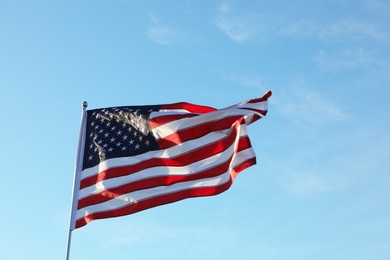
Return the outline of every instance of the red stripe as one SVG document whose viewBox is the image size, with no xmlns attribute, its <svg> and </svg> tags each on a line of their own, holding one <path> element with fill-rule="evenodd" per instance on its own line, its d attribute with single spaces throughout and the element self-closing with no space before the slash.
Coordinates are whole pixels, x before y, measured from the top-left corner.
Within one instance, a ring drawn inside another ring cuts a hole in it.
<svg viewBox="0 0 390 260">
<path fill-rule="evenodd" d="M 80 189 L 96 184 L 96 183 L 107 179 L 114 178 L 127 175 L 147 168 L 159 166 L 184 166 L 197 161 L 202 160 L 209 157 L 219 153 L 223 151 L 232 144 L 233 144 L 236 137 L 237 131 L 236 127 L 228 136 L 223 139 L 206 146 L 197 149 L 187 153 L 173 158 L 153 158 L 146 160 L 134 165 L 127 166 L 108 169 L 97 174 L 98 175 L 91 176 L 82 180 L 80 184 Z"/>
<path fill-rule="evenodd" d="M 174 110 L 175 109 L 183 109 L 193 113 L 198 113 L 202 114 L 211 112 L 216 111 L 216 109 L 211 107 L 198 105 L 193 104 L 185 102 L 177 102 L 179 103 L 168 104 L 162 105 L 160 109 L 160 110 L 165 109 L 169 110 L 170 109 Z"/>
<path fill-rule="evenodd" d="M 115 210 L 108 211 L 96 213 L 86 216 L 76 221 L 76 228 L 82 227 L 93 220 L 113 217 L 117 217 L 126 215 L 134 213 L 154 207 L 163 205 L 179 201 L 184 199 L 196 197 L 209 196 L 216 195 L 225 191 L 230 187 L 232 183 L 232 178 L 228 182 L 219 186 L 203 188 L 188 189 L 181 191 L 152 198 L 137 202 L 137 203 Z"/>
<path fill-rule="evenodd" d="M 267 114 L 267 110 L 261 110 L 253 108 L 244 107 L 240 107 L 239 109 L 246 110 L 255 111 L 253 112 L 259 113 L 263 116 L 265 116 Z"/>
<path fill-rule="evenodd" d="M 240 137 L 240 140 L 239 138 L 238 143 L 237 152 L 247 149 L 251 147 L 252 147 L 251 144 L 250 140 L 248 136 L 242 136 L 244 137 Z"/>
<path fill-rule="evenodd" d="M 175 132 L 157 141 L 161 149 L 166 149 L 187 141 L 199 138 L 205 135 L 215 131 L 219 131 L 227 129 L 231 127 L 235 121 L 238 121 L 244 117 L 240 115 L 238 116 L 233 116 L 220 119 L 220 120 L 208 122 L 191 127 L 190 128 Z"/>
<path fill-rule="evenodd" d="M 256 158 L 254 157 L 247 160 L 248 161 L 243 162 L 239 165 L 238 165 L 232 169 L 231 174 L 233 180 L 235 180 L 235 179 L 240 172 L 251 166 L 256 164 Z"/>
<path fill-rule="evenodd" d="M 179 182 L 189 181 L 199 179 L 207 178 L 217 176 L 227 171 L 231 162 L 232 156 L 228 160 L 212 168 L 199 172 L 186 175 L 176 176 L 160 176 L 133 182 L 134 183 L 128 183 L 121 186 L 103 191 L 85 198 L 81 199 L 78 204 L 78 209 L 91 205 L 107 201 L 121 195 L 143 189 L 146 189 L 158 186 L 165 186 L 173 184 Z M 237 151 L 245 150 L 251 147 L 250 141 L 248 137 L 240 139 Z"/>
<path fill-rule="evenodd" d="M 250 100 L 250 101 L 247 102 L 249 103 L 258 103 L 267 101 L 269 97 L 270 98 L 272 95 L 272 91 L 268 91 L 263 97 L 255 99 Z"/>
<path fill-rule="evenodd" d="M 113 217 L 117 217 L 126 215 L 134 213 L 151 208 L 171 203 L 185 199 L 189 198 L 205 196 L 211 196 L 216 195 L 225 191 L 230 187 L 238 173 L 250 166 L 256 164 L 256 158 L 251 158 L 232 169 L 230 181 L 226 183 L 219 186 L 213 187 L 203 188 L 189 189 L 161 196 L 151 198 L 143 201 L 139 201 L 135 204 L 124 207 L 120 209 L 92 214 L 80 219 L 76 221 L 76 228 L 82 227 L 87 224 L 93 220 Z"/>
<path fill-rule="evenodd" d="M 186 175 L 174 176 L 162 176 L 146 179 L 125 184 L 119 187 L 108 189 L 100 193 L 81 199 L 78 204 L 78 209 L 80 209 L 92 205 L 104 202 L 125 194 L 136 191 L 149 188 L 161 186 L 166 186 L 174 184 L 180 182 L 191 181 L 195 180 L 200 179 L 215 177 L 224 173 L 228 170 L 231 162 L 232 156 L 227 161 L 217 166 L 203 171 L 190 174 Z"/>
<path fill-rule="evenodd" d="M 187 113 L 185 114 L 179 114 L 169 115 L 152 118 L 150 120 L 150 125 L 151 129 L 153 129 L 159 126 L 177 120 L 181 120 L 179 119 L 194 117 L 199 115 L 200 114 Z"/>
<path fill-rule="evenodd" d="M 127 175 L 150 167 L 161 166 L 184 166 L 189 164 L 209 157 L 224 151 L 228 147 L 235 142 L 239 125 L 244 123 L 243 116 L 233 116 L 223 119 L 205 123 L 177 132 L 159 140 L 160 148 L 165 149 L 174 145 L 181 144 L 186 141 L 195 139 L 214 131 L 218 131 L 227 129 L 233 126 L 233 130 L 226 138 L 176 157 L 167 159 L 163 158 L 151 158 L 135 165 L 128 166 L 109 169 L 94 176 L 92 176 L 81 181 L 81 189 L 95 184 L 103 180 Z M 216 195 L 228 189 L 239 172 L 256 163 L 256 159 L 253 154 L 253 158 L 250 158 L 236 166 L 230 170 L 230 178 L 227 183 L 212 187 L 204 187 L 190 188 L 169 194 L 161 195 L 139 201 L 130 205 L 114 210 L 107 209 L 107 211 L 94 213 L 76 220 L 76 228 L 83 226 L 92 220 L 126 215 L 154 207 L 178 201 L 186 198 Z M 227 170 L 231 162 L 231 159 L 212 168 L 200 172 L 183 176 L 162 176 L 138 181 L 123 185 L 119 187 L 106 190 L 96 195 L 92 195 L 79 201 L 79 208 L 104 202 L 116 197 L 116 196 L 138 190 L 147 189 L 152 187 L 169 185 L 180 182 L 190 181 L 227 174 Z M 193 113 L 208 113 L 217 110 L 210 107 L 201 106 L 183 102 L 167 105 L 163 105 L 160 109 L 183 109 Z M 195 114 L 182 114 L 178 115 L 170 115 L 158 117 L 151 119 L 151 126 L 155 128 L 160 125 L 185 118 L 196 116 Z M 248 137 L 241 137 L 235 145 L 235 153 L 251 147 L 250 141 Z M 252 103 L 265 102 L 273 94 L 270 91 L 262 97 L 248 101 L 248 103 Z M 264 115 L 268 112 L 251 108 L 247 108 L 243 107 L 242 109 L 251 110 Z M 260 118 L 259 114 L 254 114 L 251 121 L 253 122 Z"/>
<path fill-rule="evenodd" d="M 201 106 L 183 102 L 177 103 L 168 105 L 164 105 L 160 108 L 165 109 L 185 109 L 191 112 L 196 112 L 196 114 L 179 114 L 163 116 L 158 117 L 150 119 L 151 127 L 152 129 L 164 124 L 177 120 L 184 118 L 187 118 L 197 116 L 200 114 L 202 114 L 215 111 L 216 109 L 208 107 Z M 266 101 L 273 93 L 269 91 L 269 92 L 265 94 L 262 98 L 254 99 L 247 102 L 249 103 L 258 103 Z M 266 115 L 267 111 L 263 110 L 259 110 L 252 108 L 247 108 L 243 107 L 240 109 L 245 109 L 254 111 L 260 113 L 264 116 Z"/>
</svg>

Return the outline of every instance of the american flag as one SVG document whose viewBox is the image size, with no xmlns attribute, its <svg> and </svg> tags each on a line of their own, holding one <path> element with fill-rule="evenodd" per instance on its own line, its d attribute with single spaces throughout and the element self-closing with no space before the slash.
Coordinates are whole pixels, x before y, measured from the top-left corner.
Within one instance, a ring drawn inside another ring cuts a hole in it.
<svg viewBox="0 0 390 260">
<path fill-rule="evenodd" d="M 78 183 L 76 192 L 77 206 L 72 215 L 71 230 L 84 226 L 93 220 L 127 215 L 153 207 L 193 197 L 216 195 L 228 189 L 239 172 L 257 162 L 248 136 L 246 126 L 267 115 L 267 100 L 271 95 L 270 90 L 263 97 L 250 100 L 223 109 L 219 109 L 182 102 L 173 104 L 148 106 L 125 106 L 88 110 L 83 141 L 83 152 L 82 169 L 79 173 Z"/>
</svg>

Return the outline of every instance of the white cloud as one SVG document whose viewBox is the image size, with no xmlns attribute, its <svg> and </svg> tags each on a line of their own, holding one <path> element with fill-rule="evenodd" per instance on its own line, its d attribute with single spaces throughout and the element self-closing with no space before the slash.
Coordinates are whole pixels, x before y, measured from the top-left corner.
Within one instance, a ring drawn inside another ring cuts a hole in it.
<svg viewBox="0 0 390 260">
<path fill-rule="evenodd" d="M 302 141 L 308 143 L 298 149 L 290 149 L 288 157 L 283 164 L 278 163 L 273 166 L 279 173 L 281 185 L 291 194 L 302 197 L 314 195 L 319 193 L 346 190 L 365 185 L 374 183 L 375 187 L 370 195 L 367 192 L 366 196 L 377 196 L 377 191 L 386 189 L 390 179 L 387 174 L 388 168 L 386 162 L 390 155 L 390 139 L 387 134 L 375 127 L 362 127 L 362 129 L 354 129 L 330 136 L 322 135 L 317 138 L 312 138 L 308 141 L 301 135 Z M 371 199 L 367 199 L 366 203 L 372 204 Z"/>
<path fill-rule="evenodd" d="M 365 4 L 365 8 L 374 12 L 374 14 L 379 15 L 383 15 L 387 18 L 390 11 L 390 4 L 388 0 L 369 0 L 371 1 L 367 1 L 363 4 Z"/>
<path fill-rule="evenodd" d="M 336 188 L 327 180 L 323 179 L 320 175 L 313 173 L 307 173 L 297 172 L 293 176 L 289 175 L 289 182 L 285 184 L 288 191 L 295 195 L 301 196 L 305 196 L 320 192 L 328 191 Z"/>
<path fill-rule="evenodd" d="M 293 23 L 290 24 L 286 26 L 282 29 L 282 33 L 283 33 L 288 36 L 298 37 L 302 37 L 313 36 L 318 35 L 321 30 L 321 28 L 319 25 L 312 21 L 304 20 L 300 20 L 300 21 Z"/>
<path fill-rule="evenodd" d="M 346 116 L 338 106 L 320 95 L 320 94 L 298 86 L 296 89 L 280 93 L 274 97 L 273 96 L 274 103 L 277 109 L 291 120 L 297 124 L 316 125 L 320 126 L 345 120 Z M 300 83 L 301 86 L 303 83 Z"/>
<path fill-rule="evenodd" d="M 330 23 L 324 23 L 313 20 L 307 20 L 303 19 L 296 21 L 288 17 L 275 19 L 275 16 L 271 17 L 264 12 L 249 10 L 243 10 L 233 6 L 225 2 L 218 7 L 215 23 L 216 27 L 232 40 L 240 44 L 251 42 L 263 42 L 271 38 L 279 37 L 283 38 L 294 37 L 314 37 L 325 43 L 336 43 L 350 41 L 365 41 L 370 40 L 375 41 L 386 42 L 390 41 L 390 34 L 385 25 L 370 21 L 347 19 L 343 19 Z"/>
<path fill-rule="evenodd" d="M 345 20 L 338 21 L 330 24 L 321 24 L 314 21 L 304 20 L 299 21 L 286 26 L 282 30 L 283 33 L 288 36 L 299 37 L 317 37 L 319 40 L 330 43 L 335 42 L 357 40 L 365 40 L 369 39 L 377 41 L 389 41 L 389 34 L 385 31 L 381 30 L 376 24 L 361 21 Z"/>
<path fill-rule="evenodd" d="M 172 260 L 177 253 L 177 248 L 182 248 L 181 253 L 182 260 L 199 253 L 199 249 L 208 250 L 213 254 L 212 249 L 217 254 L 218 250 L 222 250 L 227 246 L 234 246 L 239 231 L 235 229 L 227 227 L 220 227 L 192 225 L 180 226 L 156 221 L 146 220 L 136 220 L 132 223 L 123 222 L 121 226 L 110 227 L 110 236 L 101 236 L 103 240 L 101 246 L 110 248 L 133 247 L 145 248 L 157 243 L 161 246 L 154 253 L 159 255 L 164 259 L 171 259 L 167 256 L 172 256 Z M 189 234 L 191 237 L 191 246 L 188 246 L 188 240 L 179 238 L 186 238 Z M 217 243 L 213 243 L 215 238 L 219 238 Z M 172 241 L 175 241 L 175 247 L 171 246 Z"/>
<path fill-rule="evenodd" d="M 335 51 L 331 52 L 322 50 L 318 52 L 314 59 L 315 61 L 321 69 L 326 70 L 332 71 L 356 69 L 365 69 L 366 72 L 379 71 L 387 71 L 390 67 L 387 61 L 387 57 L 379 57 L 372 51 L 362 48 L 349 48 L 343 50 Z"/>
<path fill-rule="evenodd" d="M 126 235 L 116 235 L 112 236 L 101 245 L 104 247 L 108 247 L 108 248 L 125 246 L 127 245 L 129 246 L 137 243 L 137 237 L 133 236 L 129 236 L 128 234 Z"/>
<path fill-rule="evenodd" d="M 152 25 L 147 29 L 146 33 L 149 38 L 153 41 L 160 44 L 165 45 L 171 45 L 181 40 L 181 34 L 175 29 L 162 23 L 154 14 L 150 14 L 150 19 L 152 23 Z"/>
<path fill-rule="evenodd" d="M 363 39 L 382 40 L 388 40 L 388 33 L 382 31 L 377 29 L 375 25 L 368 23 L 353 21 L 344 20 L 330 25 L 326 27 L 319 31 L 319 38 L 328 41 L 337 41 L 341 39 Z"/>
<path fill-rule="evenodd" d="M 232 40 L 240 44 L 252 41 L 264 41 L 265 39 L 264 35 L 267 28 L 266 28 L 263 22 L 263 18 L 260 14 L 245 12 L 239 12 L 226 2 L 222 3 L 218 9 L 217 17 L 215 21 L 215 25 Z"/>
<path fill-rule="evenodd" d="M 224 81 L 225 80 L 230 81 L 235 83 L 241 86 L 248 88 L 254 88 L 264 90 L 263 86 L 262 88 L 263 83 L 263 79 L 259 76 L 255 75 L 256 76 L 247 75 L 229 74 L 231 75 L 223 76 Z"/>
</svg>

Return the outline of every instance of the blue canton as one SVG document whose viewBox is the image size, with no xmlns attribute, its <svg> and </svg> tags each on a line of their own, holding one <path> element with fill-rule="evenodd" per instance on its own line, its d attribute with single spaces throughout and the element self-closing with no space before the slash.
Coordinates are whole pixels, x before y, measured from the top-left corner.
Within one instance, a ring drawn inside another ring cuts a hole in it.
<svg viewBox="0 0 390 260">
<path fill-rule="evenodd" d="M 132 156 L 158 149 L 158 145 L 150 130 L 149 119 L 150 113 L 159 110 L 159 106 L 144 106 L 130 107 L 116 107 L 91 110 L 87 111 L 87 124 L 85 146 L 84 152 L 83 169 L 89 168 L 97 165 L 101 162 L 111 158 Z"/>
</svg>

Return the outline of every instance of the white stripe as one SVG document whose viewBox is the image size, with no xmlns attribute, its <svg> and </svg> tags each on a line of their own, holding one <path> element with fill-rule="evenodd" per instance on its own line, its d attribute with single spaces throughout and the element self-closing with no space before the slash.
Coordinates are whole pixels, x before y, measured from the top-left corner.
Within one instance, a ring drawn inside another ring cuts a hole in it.
<svg viewBox="0 0 390 260">
<path fill-rule="evenodd" d="M 185 109 L 161 109 L 158 111 L 160 112 L 168 114 L 170 113 L 174 114 L 172 113 L 180 113 L 182 114 L 187 113 L 191 113 L 191 112 Z M 151 115 L 152 118 L 152 115 L 155 115 L 155 113 L 159 113 L 157 112 L 152 112 Z"/>
<path fill-rule="evenodd" d="M 230 116 L 242 116 L 246 117 L 251 116 L 255 114 L 262 116 L 261 114 L 251 110 L 233 109 L 226 109 L 224 110 L 219 110 L 198 116 L 194 117 L 186 118 L 179 119 L 157 127 L 151 130 L 152 131 L 157 140 L 158 139 L 164 138 L 179 131 L 191 128 L 195 126 L 204 124 L 206 123 L 220 120 Z M 252 122 L 249 119 L 248 122 Z"/>
<path fill-rule="evenodd" d="M 222 185 L 226 183 L 230 180 L 230 173 L 231 169 L 228 170 L 228 171 L 218 176 L 204 179 L 177 183 L 172 185 L 155 187 L 125 194 L 114 199 L 80 209 L 77 212 L 77 219 L 82 218 L 91 214 L 108 211 L 119 209 L 137 202 L 145 200 L 150 199 L 157 196 L 161 196 L 176 192 L 195 188 L 206 187 L 216 187 Z M 247 157 L 251 152 L 248 153 L 248 149 L 237 153 L 235 163 L 232 168 L 253 157 Z"/>
<path fill-rule="evenodd" d="M 157 196 L 161 196 L 176 192 L 195 188 L 206 187 L 214 187 L 222 185 L 230 180 L 230 176 L 229 171 L 219 176 L 205 179 L 201 181 L 197 180 L 186 182 L 177 183 L 172 185 L 166 186 L 161 186 L 152 188 L 129 193 L 123 195 L 116 198 L 102 203 L 89 206 L 81 209 L 77 211 L 77 220 L 91 214 L 100 212 L 109 211 L 121 208 L 143 200 L 150 199 Z"/>
<path fill-rule="evenodd" d="M 248 103 L 252 100 L 248 100 L 225 108 L 219 110 L 227 110 L 231 109 L 242 108 L 246 107 L 255 109 L 260 110 L 267 110 L 268 101 L 260 101 L 252 103 Z"/>
<path fill-rule="evenodd" d="M 232 160 L 232 168 L 234 168 L 241 164 L 242 163 L 248 160 L 256 157 L 256 155 L 252 147 L 251 147 L 237 153 Z"/>
<path fill-rule="evenodd" d="M 185 110 L 181 111 L 173 111 L 173 112 L 169 110 L 158 110 L 160 111 L 155 111 L 150 114 L 149 118 L 152 119 L 164 116 L 178 115 L 182 115 L 191 114 L 200 115 L 197 113 L 191 113 Z"/>
<path fill-rule="evenodd" d="M 213 132 L 194 140 L 190 140 L 182 144 L 163 150 L 150 151 L 146 153 L 134 156 L 109 159 L 105 161 L 94 167 L 89 168 L 83 170 L 81 180 L 91 176 L 95 175 L 99 172 L 112 168 L 125 166 L 137 164 L 145 160 L 153 158 L 172 158 L 205 146 L 218 141 L 226 137 L 231 131 L 231 128 L 223 131 Z M 244 129 L 244 131 L 240 131 L 242 137 L 248 134 Z"/>
<path fill-rule="evenodd" d="M 258 110 L 267 111 L 268 109 L 268 103 L 266 102 L 263 102 L 259 103 L 249 103 L 242 107 L 246 108 L 250 108 Z"/>
<path fill-rule="evenodd" d="M 79 199 L 81 199 L 101 192 L 105 190 L 114 188 L 130 183 L 142 180 L 163 176 L 169 176 L 190 175 L 208 169 L 212 168 L 226 162 L 234 153 L 234 148 L 235 144 L 233 144 L 224 151 L 220 153 L 197 162 L 184 166 L 161 166 L 157 167 L 147 168 L 135 173 L 128 175 L 109 179 L 102 181 L 80 190 Z"/>
</svg>

